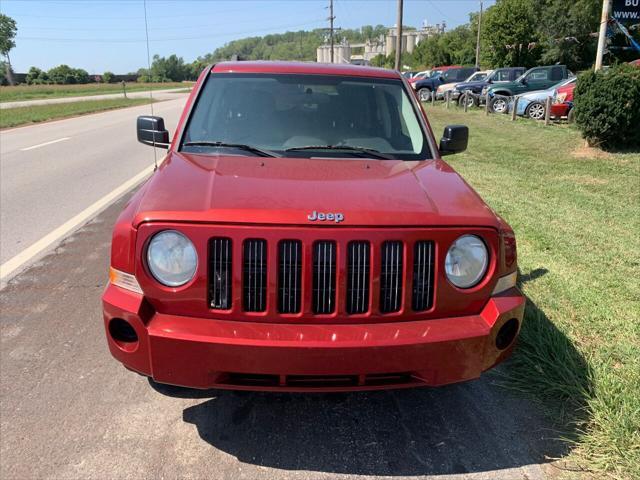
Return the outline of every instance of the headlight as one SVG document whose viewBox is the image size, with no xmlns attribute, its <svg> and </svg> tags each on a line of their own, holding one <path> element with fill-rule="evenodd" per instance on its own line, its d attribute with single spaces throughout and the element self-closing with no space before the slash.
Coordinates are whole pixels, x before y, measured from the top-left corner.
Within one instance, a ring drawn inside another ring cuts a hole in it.
<svg viewBox="0 0 640 480">
<path fill-rule="evenodd" d="M 485 274 L 488 266 L 488 251 L 483 241 L 478 237 L 474 235 L 463 235 L 452 244 L 447 253 L 445 261 L 445 270 L 447 277 L 451 283 L 460 288 L 470 288 L 478 284 Z"/>
<path fill-rule="evenodd" d="M 196 272 L 198 260 L 197 253 L 193 244 L 186 236 L 174 230 L 165 230 L 154 235 L 148 246 L 147 253 L 147 262 L 152 275 L 158 281 L 166 286 L 173 287 L 177 287 L 185 284 L 192 279 Z"/>
</svg>

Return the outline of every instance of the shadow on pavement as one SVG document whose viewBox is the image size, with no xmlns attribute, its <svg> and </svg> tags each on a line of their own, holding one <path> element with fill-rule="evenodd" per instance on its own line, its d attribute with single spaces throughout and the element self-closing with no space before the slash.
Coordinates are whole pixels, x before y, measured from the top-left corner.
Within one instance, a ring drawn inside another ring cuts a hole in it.
<svg viewBox="0 0 640 480">
<path fill-rule="evenodd" d="M 185 409 L 182 416 L 185 422 L 195 425 L 201 438 L 214 447 L 231 455 L 248 464 L 281 469 L 364 475 L 433 475 L 491 471 L 543 463 L 565 456 L 571 450 L 571 443 L 558 438 L 574 438 L 578 433 L 566 428 L 585 419 L 565 418 L 562 425 L 554 425 L 543 412 L 553 406 L 536 403 L 523 396 L 515 396 L 494 381 L 519 374 L 522 366 L 518 359 L 524 352 L 516 351 L 514 358 L 498 368 L 498 374 L 486 374 L 476 381 L 432 389 L 426 388 L 381 392 L 366 392 L 331 394 L 301 394 L 198 391 L 151 383 L 152 387 L 164 395 L 183 398 L 209 398 L 204 402 Z M 573 346 L 530 301 L 527 317 L 543 323 L 534 327 L 552 331 L 555 339 L 564 338 L 563 349 L 581 365 L 586 365 Z M 546 270 L 539 269 L 521 279 L 528 282 L 545 274 Z M 588 376 L 586 368 L 575 373 L 587 384 Z M 530 378 L 544 373 L 533 371 L 526 374 Z"/>
</svg>

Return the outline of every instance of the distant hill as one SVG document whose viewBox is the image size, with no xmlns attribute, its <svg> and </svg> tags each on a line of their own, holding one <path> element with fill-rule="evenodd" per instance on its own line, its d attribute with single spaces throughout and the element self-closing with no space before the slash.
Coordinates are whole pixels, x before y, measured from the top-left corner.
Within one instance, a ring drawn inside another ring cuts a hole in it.
<svg viewBox="0 0 640 480">
<path fill-rule="evenodd" d="M 327 33 L 326 29 L 317 29 L 310 31 L 288 32 L 263 36 L 250 37 L 232 41 L 217 49 L 213 52 L 199 58 L 200 61 L 208 63 L 228 59 L 235 55 L 244 60 L 291 60 L 312 61 L 316 59 L 316 48 L 324 43 Z M 351 42 L 362 42 L 368 39 L 376 39 L 387 31 L 387 27 L 380 25 L 373 26 L 369 25 L 356 29 L 347 29 L 336 31 L 335 36 L 336 44 L 344 38 Z"/>
</svg>

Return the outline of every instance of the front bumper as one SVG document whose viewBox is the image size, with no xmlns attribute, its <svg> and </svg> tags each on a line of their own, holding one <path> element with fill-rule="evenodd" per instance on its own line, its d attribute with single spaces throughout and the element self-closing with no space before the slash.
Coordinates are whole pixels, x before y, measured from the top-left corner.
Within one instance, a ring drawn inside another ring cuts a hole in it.
<svg viewBox="0 0 640 480">
<path fill-rule="evenodd" d="M 366 390 L 419 386 L 435 386 L 473 379 L 509 356 L 515 340 L 501 350 L 496 347 L 496 336 L 508 320 L 516 319 L 518 330 L 522 322 L 525 300 L 516 288 L 490 299 L 479 315 L 418 321 L 370 324 L 279 324 L 218 320 L 155 313 L 142 296 L 109 284 L 103 296 L 103 312 L 109 347 L 112 355 L 130 369 L 151 377 L 157 382 L 202 389 L 211 388 L 254 390 L 317 391 Z M 137 341 L 128 343 L 116 340 L 111 336 L 109 325 L 113 319 L 123 319 L 131 325 L 137 335 Z"/>
</svg>

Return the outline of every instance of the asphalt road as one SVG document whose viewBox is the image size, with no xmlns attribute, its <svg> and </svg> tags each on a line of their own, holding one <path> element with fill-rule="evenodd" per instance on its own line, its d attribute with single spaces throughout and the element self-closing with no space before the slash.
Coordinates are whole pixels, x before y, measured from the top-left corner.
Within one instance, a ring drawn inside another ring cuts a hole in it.
<svg viewBox="0 0 640 480">
<path fill-rule="evenodd" d="M 117 110 L 17 128 L 0 132 L 0 265 L 6 262 L 138 173 L 154 163 L 154 149 L 136 142 L 135 117 L 150 113 L 150 105 Z M 168 130 L 173 131 L 188 94 L 174 94 L 173 100 L 154 103 L 154 113 L 164 117 Z M 159 149 L 158 160 L 163 155 Z"/>
<path fill-rule="evenodd" d="M 554 475 L 547 462 L 566 453 L 537 407 L 495 385 L 491 375 L 473 382 L 441 388 L 353 394 L 263 394 L 184 390 L 157 385 L 127 370 L 110 357 L 104 336 L 100 299 L 107 277 L 111 228 L 127 197 L 116 202 L 72 235 L 40 261 L 13 278 L 0 292 L 0 479 L 119 479 L 123 478 L 326 479 L 358 477 L 485 479 L 541 479 Z M 3 234 L 12 239 L 12 253 L 148 165 L 151 161 L 151 149 L 133 145 L 133 117 L 145 109 L 129 109 L 13 131 L 8 142 L 2 133 L 2 179 L 9 181 L 9 205 L 2 203 Z M 22 157 L 20 148 L 65 136 L 75 139 L 28 151 L 35 154 Z M 156 112 L 175 119 L 181 101 L 156 104 Z"/>
</svg>

